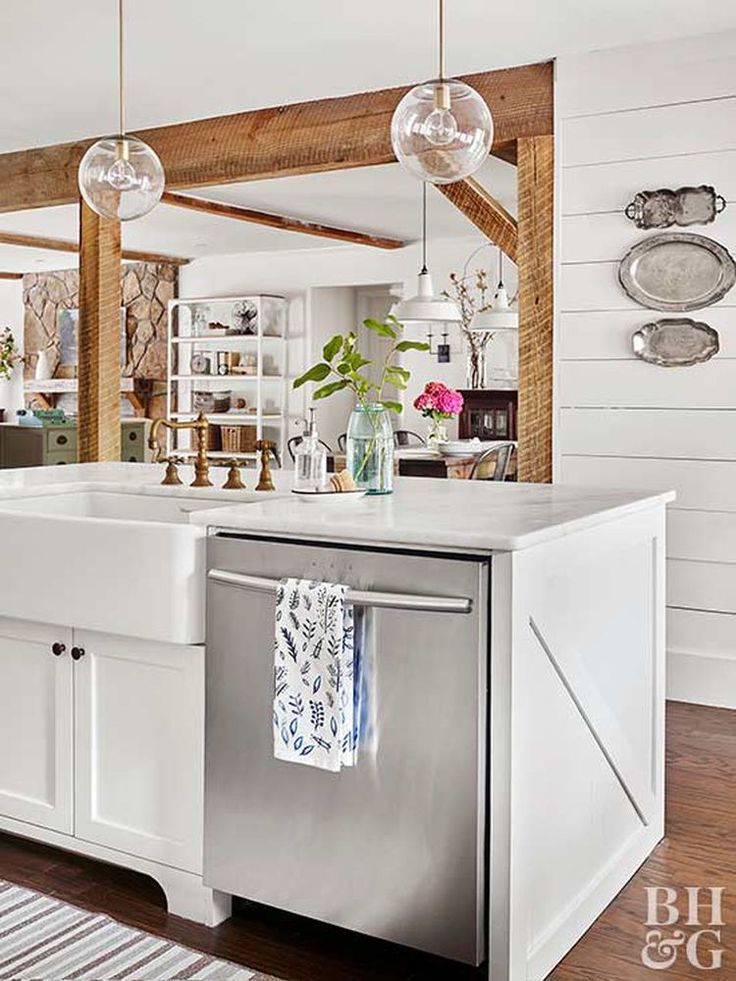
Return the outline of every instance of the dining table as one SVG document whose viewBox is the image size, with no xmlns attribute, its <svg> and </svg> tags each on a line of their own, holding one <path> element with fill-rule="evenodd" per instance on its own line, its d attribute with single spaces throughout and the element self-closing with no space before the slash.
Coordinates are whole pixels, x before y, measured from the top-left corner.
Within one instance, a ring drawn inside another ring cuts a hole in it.
<svg viewBox="0 0 736 981">
<path fill-rule="evenodd" d="M 407 447 L 396 449 L 395 454 L 399 476 L 447 478 L 452 479 L 469 479 L 478 454 L 454 455 L 444 455 L 427 447 Z M 516 467 L 514 454 L 506 480 L 515 480 Z M 509 441 L 484 441 L 484 450 L 492 448 L 494 444 L 503 445 Z"/>
</svg>

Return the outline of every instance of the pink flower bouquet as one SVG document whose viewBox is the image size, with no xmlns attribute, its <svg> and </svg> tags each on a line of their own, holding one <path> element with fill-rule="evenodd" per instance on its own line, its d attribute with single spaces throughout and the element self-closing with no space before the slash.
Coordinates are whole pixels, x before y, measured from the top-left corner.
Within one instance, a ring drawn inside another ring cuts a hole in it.
<svg viewBox="0 0 736 981">
<path fill-rule="evenodd" d="M 464 400 L 461 393 L 438 382 L 429 382 L 422 393 L 414 400 L 414 408 L 421 412 L 423 416 L 433 419 L 435 422 L 459 415 L 463 408 Z"/>
<path fill-rule="evenodd" d="M 439 382 L 429 382 L 422 393 L 414 400 L 414 407 L 426 417 L 432 420 L 428 441 L 430 448 L 436 449 L 439 444 L 445 442 L 448 438 L 444 421 L 459 414 L 462 410 L 464 402 L 463 396 L 458 391 L 451 389 Z"/>
</svg>

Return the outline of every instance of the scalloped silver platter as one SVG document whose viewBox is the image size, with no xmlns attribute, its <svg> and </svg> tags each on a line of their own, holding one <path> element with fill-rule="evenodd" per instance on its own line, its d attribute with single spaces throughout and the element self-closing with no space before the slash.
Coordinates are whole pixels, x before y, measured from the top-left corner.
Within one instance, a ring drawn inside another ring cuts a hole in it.
<svg viewBox="0 0 736 981">
<path fill-rule="evenodd" d="M 661 320 L 645 324 L 632 335 L 632 348 L 636 356 L 647 363 L 667 367 L 679 367 L 690 366 L 708 361 L 719 351 L 719 336 L 716 330 L 704 323 L 695 321 L 689 318 L 675 318 Z"/>
<path fill-rule="evenodd" d="M 736 282 L 736 264 L 727 250 L 721 245 L 708 237 L 691 233 L 670 232 L 650 236 L 635 245 L 622 259 L 619 268 L 619 280 L 624 290 L 631 299 L 646 308 L 664 311 L 683 312 L 698 309 L 716 303 L 726 295 Z"/>
</svg>

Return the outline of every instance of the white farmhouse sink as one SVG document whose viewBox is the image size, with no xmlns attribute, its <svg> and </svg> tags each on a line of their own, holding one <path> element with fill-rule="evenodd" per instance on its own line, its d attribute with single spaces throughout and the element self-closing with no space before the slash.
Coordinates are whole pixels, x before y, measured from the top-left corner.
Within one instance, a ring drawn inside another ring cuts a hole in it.
<svg viewBox="0 0 736 981">
<path fill-rule="evenodd" d="M 0 540 L 3 549 L 0 564 L 0 616 L 184 644 L 198 644 L 204 642 L 205 548 L 206 528 L 189 524 L 189 511 L 232 505 L 237 499 L 184 496 L 180 490 L 168 496 L 159 489 L 129 493 L 90 488 L 55 489 L 22 498 L 0 499 Z M 255 494 L 238 496 L 237 503 L 263 498 Z"/>
<path fill-rule="evenodd" d="M 152 521 L 179 524 L 187 524 L 192 511 L 221 507 L 232 503 L 192 498 L 155 496 L 151 494 L 117 493 L 96 490 L 87 490 L 64 493 L 44 494 L 19 500 L 0 501 L 0 509 L 45 515 L 58 515 L 70 517 L 133 521 Z"/>
</svg>

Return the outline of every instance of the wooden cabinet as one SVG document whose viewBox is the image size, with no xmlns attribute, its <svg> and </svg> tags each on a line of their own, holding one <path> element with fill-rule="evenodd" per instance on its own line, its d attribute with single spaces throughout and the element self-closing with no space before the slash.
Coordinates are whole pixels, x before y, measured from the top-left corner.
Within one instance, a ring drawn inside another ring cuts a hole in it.
<svg viewBox="0 0 736 981">
<path fill-rule="evenodd" d="M 2 619 L 0 625 L 0 745 L 0 813 L 44 828 L 72 833 L 73 718 L 72 663 L 69 654 L 72 644 L 72 630 L 12 620 Z"/>
<path fill-rule="evenodd" d="M 477 437 L 481 440 L 517 440 L 517 420 L 518 392 L 514 390 L 502 390 L 463 390 L 464 407 L 459 418 L 459 438 L 464 439 Z"/>
<path fill-rule="evenodd" d="M 163 644 L 78 630 L 73 638 L 76 650 L 85 652 L 74 665 L 75 743 L 75 836 L 182 869 L 201 869 L 203 795 L 204 663 L 203 648 Z"/>
<path fill-rule="evenodd" d="M 204 731 L 204 649 L 0 619 L 0 809 L 0 815 L 185 871 L 201 873 L 202 851 Z"/>
<path fill-rule="evenodd" d="M 10 468 L 72 464 L 77 462 L 77 425 L 33 427 L 8 424 L 0 427 L 0 468 Z M 121 422 L 121 460 L 125 462 L 146 462 L 146 419 L 132 419 Z"/>
</svg>

